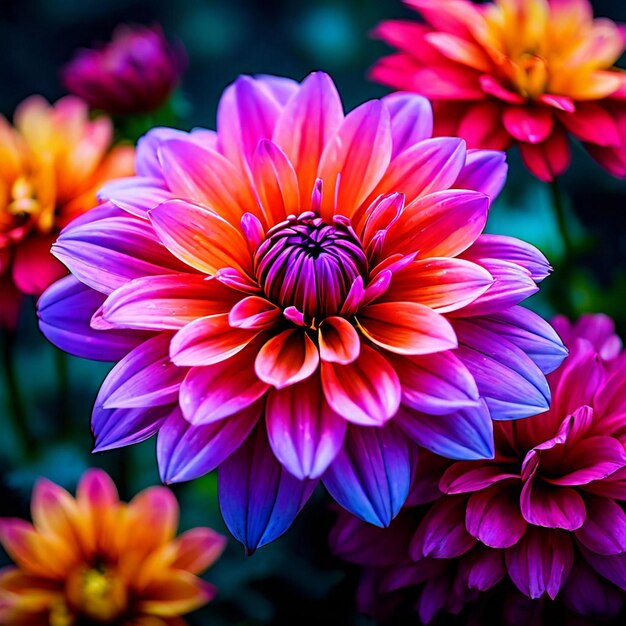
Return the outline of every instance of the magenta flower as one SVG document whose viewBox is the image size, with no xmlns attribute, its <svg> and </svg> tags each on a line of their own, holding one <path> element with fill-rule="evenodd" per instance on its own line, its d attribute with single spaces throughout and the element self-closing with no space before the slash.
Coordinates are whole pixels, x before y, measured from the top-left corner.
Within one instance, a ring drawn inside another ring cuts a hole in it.
<svg viewBox="0 0 626 626">
<path fill-rule="evenodd" d="M 152 112 L 164 105 L 180 81 L 180 77 L 186 66 L 186 55 L 181 43 L 169 44 L 160 27 L 132 26 L 122 25 L 116 29 L 110 42 L 100 48 L 79 50 L 74 57 L 62 70 L 62 80 L 68 91 L 82 98 L 94 109 L 102 110 L 114 115 L 132 115 Z"/>
<path fill-rule="evenodd" d="M 493 457 L 492 419 L 515 419 L 546 410 L 550 396 L 544 374 L 560 364 L 565 350 L 548 324 L 516 304 L 538 290 L 536 283 L 550 272 L 545 258 L 534 248 L 512 238 L 481 235 L 491 200 L 503 184 L 506 168 L 502 153 L 466 150 L 462 139 L 431 138 L 432 120 L 429 104 L 417 95 L 397 95 L 366 103 L 345 116 L 336 88 L 327 75 L 317 72 L 301 83 L 271 77 L 241 78 L 227 89 L 219 105 L 217 132 L 157 129 L 139 141 L 135 176 L 106 186 L 100 195 L 110 203 L 67 227 L 54 246 L 54 253 L 74 274 L 51 288 L 40 301 L 41 329 L 53 343 L 82 357 L 120 361 L 103 384 L 92 419 L 97 451 L 142 441 L 158 431 L 157 451 L 162 478 L 167 482 L 188 480 L 220 467 L 220 504 L 231 531 L 251 550 L 284 533 L 320 479 L 340 505 L 373 524 L 388 525 L 408 495 L 414 441 L 457 460 Z"/>
<path fill-rule="evenodd" d="M 614 335 L 612 321 L 603 315 L 582 317 L 574 326 L 559 317 L 554 324 L 567 337 L 571 355 L 559 369 L 548 376 L 553 396 L 551 408 L 543 414 L 514 422 L 497 422 L 495 430 L 496 454 L 493 460 L 454 463 L 434 456 L 420 461 L 421 475 L 416 476 L 409 502 L 413 505 L 431 503 L 422 509 L 406 509 L 395 522 L 395 533 L 368 528 L 344 515 L 332 534 L 334 550 L 345 558 L 368 565 L 368 586 L 376 589 L 369 608 L 381 606 L 376 594 L 418 584 L 418 611 L 423 622 L 428 622 L 441 608 L 452 612 L 507 577 L 527 598 L 558 597 L 572 611 L 594 617 L 611 617 L 623 607 L 626 588 L 626 514 L 621 503 L 626 500 L 626 379 L 619 339 Z M 383 541 L 395 544 L 385 551 L 384 563 L 377 562 L 367 547 Z"/>
</svg>

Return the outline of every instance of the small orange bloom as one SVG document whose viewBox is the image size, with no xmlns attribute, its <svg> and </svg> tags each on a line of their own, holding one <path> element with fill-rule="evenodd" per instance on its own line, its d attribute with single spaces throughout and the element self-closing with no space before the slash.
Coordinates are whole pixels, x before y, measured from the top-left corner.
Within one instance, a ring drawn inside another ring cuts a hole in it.
<svg viewBox="0 0 626 626">
<path fill-rule="evenodd" d="M 19 519 L 0 519 L 0 542 L 17 566 L 0 571 L 0 624 L 7 626 L 78 626 L 84 624 L 126 626 L 184 626 L 186 622 L 179 617 L 204 605 L 214 597 L 216 589 L 196 576 L 218 558 L 225 545 L 226 539 L 209 528 L 195 528 L 176 538 L 178 504 L 170 491 L 163 487 L 154 487 L 141 492 L 128 504 L 119 501 L 115 486 L 109 476 L 101 470 L 89 470 L 80 481 L 76 499 L 60 487 L 42 478 L 35 487 L 32 504 L 33 525 Z"/>
<path fill-rule="evenodd" d="M 133 173 L 134 149 L 128 145 L 110 149 L 113 137 L 112 121 L 104 116 L 90 121 L 86 102 L 70 95 L 51 105 L 40 96 L 31 96 L 16 109 L 13 128 L 4 117 L 0 118 L 0 327 L 11 327 L 15 324 L 21 294 L 38 295 L 55 280 L 67 272 L 49 253 L 50 247 L 60 230 L 74 218 L 97 205 L 96 192 L 105 181 Z"/>
</svg>

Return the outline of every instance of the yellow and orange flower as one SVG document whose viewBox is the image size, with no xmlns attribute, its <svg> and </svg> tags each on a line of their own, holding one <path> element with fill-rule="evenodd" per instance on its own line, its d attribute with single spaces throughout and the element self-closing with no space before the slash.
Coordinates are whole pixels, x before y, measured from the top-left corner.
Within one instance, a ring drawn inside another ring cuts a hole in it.
<svg viewBox="0 0 626 626">
<path fill-rule="evenodd" d="M 17 518 L 0 520 L 0 542 L 17 566 L 0 571 L 0 623 L 4 626 L 76 626 L 84 624 L 126 626 L 183 626 L 187 623 L 179 617 L 204 605 L 214 597 L 215 589 L 197 576 L 218 558 L 225 546 L 225 538 L 209 528 L 195 528 L 176 538 L 178 503 L 166 487 L 154 487 L 141 492 L 128 504 L 119 501 L 115 486 L 107 474 L 99 470 L 89 470 L 80 481 L 76 499 L 60 487 L 44 479 L 38 481 L 33 494 L 32 511 L 33 525 Z"/>
<path fill-rule="evenodd" d="M 19 105 L 14 116 L 14 127 L 0 115 L 0 327 L 12 327 L 16 322 L 21 294 L 40 295 L 43 290 L 67 271 L 49 253 L 50 246 L 61 229 L 74 218 L 97 205 L 96 190 L 110 179 L 132 174 L 134 151 L 130 146 L 111 147 L 113 136 L 112 121 L 106 117 L 90 120 L 87 104 L 73 96 L 65 97 L 52 106 L 40 96 L 32 96 Z"/>
<path fill-rule="evenodd" d="M 397 53 L 382 58 L 371 71 L 374 79 L 397 89 L 416 92 L 432 100 L 435 108 L 436 134 L 462 136 L 471 148 L 504 150 L 517 143 L 526 166 L 540 179 L 549 182 L 568 168 L 570 157 L 568 133 L 582 142 L 593 157 L 613 175 L 626 178 L 626 73 L 614 66 L 626 48 L 626 30 L 605 17 L 595 20 L 589 0 L 500 0 L 479 4 L 466 0 L 403 0 L 407 5 L 419 12 L 425 23 L 396 20 L 385 21 L 377 27 L 375 34 L 397 49 Z"/>
</svg>

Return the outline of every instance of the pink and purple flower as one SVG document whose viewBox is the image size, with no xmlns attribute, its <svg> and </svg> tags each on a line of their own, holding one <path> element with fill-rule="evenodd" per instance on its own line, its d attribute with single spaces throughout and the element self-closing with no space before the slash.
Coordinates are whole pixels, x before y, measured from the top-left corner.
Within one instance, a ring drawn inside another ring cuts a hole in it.
<svg viewBox="0 0 626 626">
<path fill-rule="evenodd" d="M 74 274 L 50 288 L 38 303 L 43 333 L 56 345 L 85 358 L 119 361 L 102 386 L 92 417 L 97 451 L 139 442 L 158 432 L 157 451 L 163 481 L 190 480 L 219 467 L 220 500 L 224 517 L 233 534 L 252 550 L 284 533 L 320 479 L 334 498 L 356 516 L 380 526 L 387 526 L 406 500 L 417 443 L 452 459 L 487 459 L 494 455 L 492 419 L 511 420 L 547 410 L 550 394 L 544 375 L 558 366 L 566 352 L 550 325 L 517 304 L 535 292 L 550 268 L 541 252 L 513 238 L 482 234 L 491 200 L 503 185 L 507 169 L 502 152 L 468 150 L 458 138 L 431 138 L 432 114 L 426 99 L 403 93 L 366 103 L 346 115 L 335 87 L 328 75 L 316 72 L 300 83 L 275 77 L 242 77 L 225 91 L 218 108 L 217 131 L 155 129 L 138 142 L 135 176 L 106 185 L 99 195 L 108 203 L 73 223 L 60 236 L 52 251 Z"/>
<path fill-rule="evenodd" d="M 330 538 L 336 552 L 345 558 L 368 566 L 364 579 L 370 603 L 361 602 L 364 609 L 377 610 L 387 602 L 381 599 L 389 592 L 418 584 L 417 611 L 425 624 L 442 608 L 452 613 L 507 578 L 529 599 L 558 598 L 573 612 L 597 618 L 613 617 L 624 605 L 626 586 L 626 514 L 622 505 L 626 498 L 626 381 L 621 344 L 607 316 L 583 316 L 574 326 L 559 317 L 554 324 L 565 336 L 571 352 L 564 365 L 548 376 L 553 398 L 549 411 L 524 420 L 495 424 L 496 455 L 491 461 L 451 462 L 437 457 L 423 458 L 408 501 L 411 505 L 394 520 L 395 529 L 374 529 L 344 514 Z M 384 542 L 393 544 L 378 558 L 370 547 Z"/>
</svg>

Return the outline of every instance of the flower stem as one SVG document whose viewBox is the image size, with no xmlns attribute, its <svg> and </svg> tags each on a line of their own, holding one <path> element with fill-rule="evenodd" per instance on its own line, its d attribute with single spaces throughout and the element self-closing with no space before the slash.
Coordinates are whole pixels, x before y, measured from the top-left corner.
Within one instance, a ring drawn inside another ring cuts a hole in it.
<svg viewBox="0 0 626 626">
<path fill-rule="evenodd" d="M 558 179 L 555 178 L 550 185 L 553 210 L 563 245 L 563 256 L 555 283 L 555 304 L 558 311 L 563 313 L 572 319 L 576 316 L 576 309 L 573 296 L 573 265 L 575 260 L 576 252 L 570 231 L 562 195 Z"/>
<path fill-rule="evenodd" d="M 14 332 L 8 331 L 3 332 L 2 351 L 2 367 L 4 374 L 8 395 L 9 405 L 8 417 L 14 432 L 26 454 L 31 454 L 35 448 L 34 442 L 29 431 L 26 416 L 23 400 L 19 386 L 17 373 L 15 365 L 15 343 L 16 336 Z"/>
</svg>

